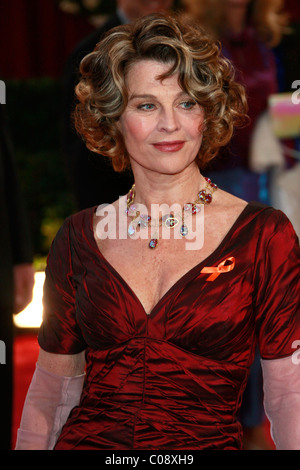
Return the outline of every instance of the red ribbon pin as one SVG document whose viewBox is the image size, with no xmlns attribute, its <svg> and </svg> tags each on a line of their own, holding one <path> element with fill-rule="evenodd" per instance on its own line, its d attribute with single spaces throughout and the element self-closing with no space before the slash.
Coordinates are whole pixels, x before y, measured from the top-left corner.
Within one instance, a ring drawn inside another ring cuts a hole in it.
<svg viewBox="0 0 300 470">
<path fill-rule="evenodd" d="M 200 272 L 204 274 L 208 273 L 212 275 L 205 280 L 209 281 L 213 281 L 221 274 L 229 272 L 233 270 L 235 266 L 235 259 L 234 257 L 230 257 L 219 263 L 219 265 L 215 267 L 204 267 Z M 231 264 L 224 265 L 228 262 L 231 262 Z"/>
</svg>

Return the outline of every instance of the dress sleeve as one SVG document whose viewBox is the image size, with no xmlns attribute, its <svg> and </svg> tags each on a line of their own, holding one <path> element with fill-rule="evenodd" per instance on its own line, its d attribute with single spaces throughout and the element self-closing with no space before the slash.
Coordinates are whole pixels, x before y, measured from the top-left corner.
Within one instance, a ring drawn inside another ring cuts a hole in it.
<svg viewBox="0 0 300 470">
<path fill-rule="evenodd" d="M 264 402 L 265 411 L 270 423 L 271 434 L 277 450 L 300 450 L 300 362 L 298 357 L 300 349 L 294 352 L 292 356 L 287 357 L 276 360 L 261 360 L 263 376 Z"/>
<path fill-rule="evenodd" d="M 263 232 L 262 241 L 257 249 L 255 281 L 256 289 L 255 303 L 256 319 L 256 329 L 260 351 L 262 359 L 278 359 L 292 355 L 295 342 L 300 339 L 300 263 L 299 242 L 292 225 L 285 215 L 280 211 L 274 211 L 272 217 L 267 218 Z"/>
<path fill-rule="evenodd" d="M 76 320 L 76 290 L 73 280 L 72 249 L 72 242 L 70 234 L 71 218 L 68 217 L 58 232 L 52 244 L 48 255 L 43 295 L 43 320 L 39 331 L 38 338 L 39 344 L 41 348 L 48 352 L 60 354 L 76 354 L 87 348 L 79 326 Z"/>
</svg>

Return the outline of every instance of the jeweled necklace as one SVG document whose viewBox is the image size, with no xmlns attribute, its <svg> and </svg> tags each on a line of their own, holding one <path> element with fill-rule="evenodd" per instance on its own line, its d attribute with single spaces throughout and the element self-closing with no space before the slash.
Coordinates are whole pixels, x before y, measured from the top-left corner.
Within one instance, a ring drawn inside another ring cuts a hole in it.
<svg viewBox="0 0 300 470">
<path fill-rule="evenodd" d="M 153 219 L 147 214 L 142 214 L 137 210 L 139 206 L 134 204 L 135 194 L 135 185 L 134 183 L 127 196 L 127 203 L 126 214 L 131 220 L 128 229 L 128 234 L 132 237 L 136 232 L 137 228 L 145 228 L 150 226 L 158 228 L 163 225 L 170 229 L 175 228 L 179 223 L 179 218 L 181 217 L 176 216 L 172 213 L 160 217 L 158 221 Z M 201 205 L 206 205 L 212 203 L 212 194 L 218 189 L 217 185 L 211 182 L 210 178 L 205 177 L 206 185 L 204 189 L 200 190 L 195 201 L 191 203 L 184 204 L 182 211 L 181 219 L 182 223 L 180 229 L 180 233 L 183 238 L 188 235 L 188 228 L 184 221 L 185 215 L 188 214 L 193 215 L 201 211 Z M 149 246 L 152 250 L 158 245 L 158 237 L 154 236 L 149 242 Z"/>
</svg>

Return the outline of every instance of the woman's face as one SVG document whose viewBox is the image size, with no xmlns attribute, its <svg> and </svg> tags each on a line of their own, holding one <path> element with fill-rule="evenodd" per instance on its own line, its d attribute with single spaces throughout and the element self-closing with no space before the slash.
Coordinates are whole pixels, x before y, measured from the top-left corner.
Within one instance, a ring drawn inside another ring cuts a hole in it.
<svg viewBox="0 0 300 470">
<path fill-rule="evenodd" d="M 128 104 L 119 121 L 118 126 L 123 136 L 127 150 L 129 154 L 133 171 L 138 167 L 164 174 L 175 174 L 182 171 L 188 166 L 194 162 L 202 142 L 202 128 L 204 117 L 203 109 L 185 92 L 181 88 L 178 83 L 178 76 L 174 75 L 161 81 L 157 77 L 169 70 L 170 66 L 151 60 L 143 60 L 133 65 L 127 74 L 126 81 L 128 92 Z"/>
</svg>

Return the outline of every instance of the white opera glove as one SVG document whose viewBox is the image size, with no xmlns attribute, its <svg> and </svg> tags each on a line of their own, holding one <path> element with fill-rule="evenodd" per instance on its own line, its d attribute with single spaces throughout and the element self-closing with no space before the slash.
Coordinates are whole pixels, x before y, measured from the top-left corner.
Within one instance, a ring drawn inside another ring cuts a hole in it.
<svg viewBox="0 0 300 470">
<path fill-rule="evenodd" d="M 85 374 L 69 377 L 56 375 L 45 370 L 37 364 L 25 401 L 20 426 L 18 430 L 15 450 L 52 450 L 68 417 L 71 410 L 79 403 L 84 381 Z"/>
<path fill-rule="evenodd" d="M 281 359 L 261 360 L 264 383 L 264 403 L 265 411 L 271 425 L 271 435 L 277 450 L 300 450 L 300 366 L 299 361 L 295 361 L 292 355 Z"/>
</svg>

